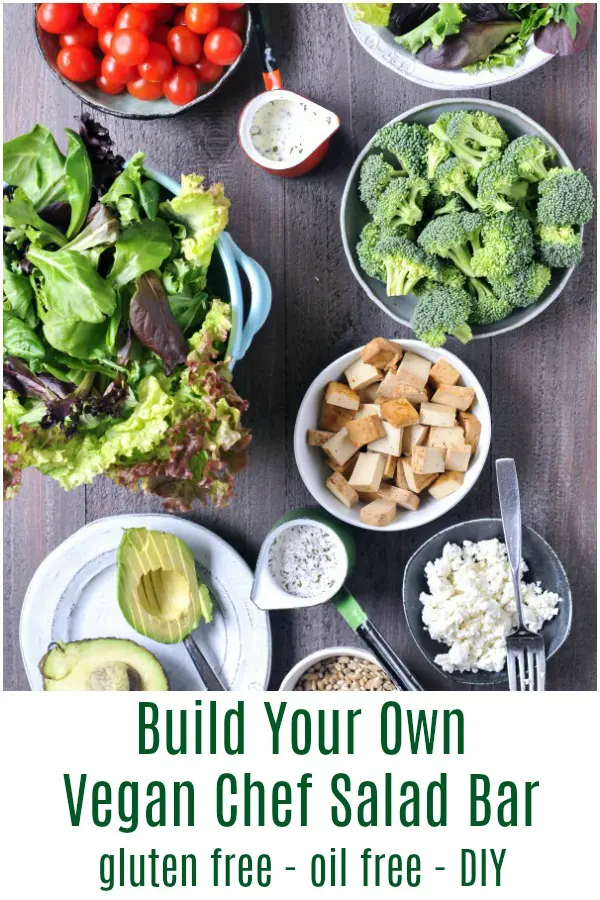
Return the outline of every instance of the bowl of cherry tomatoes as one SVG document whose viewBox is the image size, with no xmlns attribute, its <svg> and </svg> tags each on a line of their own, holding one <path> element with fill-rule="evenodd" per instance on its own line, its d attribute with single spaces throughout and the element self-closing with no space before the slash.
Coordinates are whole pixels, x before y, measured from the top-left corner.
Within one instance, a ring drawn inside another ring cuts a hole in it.
<svg viewBox="0 0 600 900">
<path fill-rule="evenodd" d="M 64 85 L 88 105 L 102 112 L 124 118 L 148 119 L 173 116 L 213 96 L 239 65 L 249 46 L 252 28 L 251 15 L 245 3 L 42 3 L 34 6 L 35 30 L 39 48 L 48 66 Z"/>
</svg>

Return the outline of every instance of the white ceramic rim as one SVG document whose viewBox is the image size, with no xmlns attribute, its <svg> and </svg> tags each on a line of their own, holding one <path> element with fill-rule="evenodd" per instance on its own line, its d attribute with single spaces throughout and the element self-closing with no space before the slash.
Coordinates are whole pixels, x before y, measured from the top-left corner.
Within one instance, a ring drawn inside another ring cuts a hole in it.
<svg viewBox="0 0 600 900">
<path fill-rule="evenodd" d="M 316 651 L 310 654 L 298 662 L 288 673 L 283 680 L 278 690 L 281 691 L 293 691 L 300 679 L 312 665 L 323 660 L 341 656 L 348 656 L 362 659 L 377 663 L 373 654 L 360 648 L 352 647 L 332 647 Z"/>
<path fill-rule="evenodd" d="M 443 348 L 431 348 L 417 340 L 390 338 L 405 350 L 436 359 L 443 358 L 457 368 L 466 386 L 473 387 L 476 393 L 477 413 L 482 425 L 482 432 L 476 455 L 468 470 L 471 475 L 470 484 L 463 486 L 441 501 L 432 500 L 429 510 L 420 518 L 421 508 L 415 513 L 405 510 L 389 525 L 380 527 L 366 524 L 351 516 L 353 510 L 349 510 L 328 491 L 323 481 L 323 499 L 314 492 L 309 482 L 313 481 L 314 466 L 305 466 L 302 460 L 305 450 L 318 452 L 319 448 L 307 448 L 304 428 L 300 425 L 305 409 L 313 400 L 315 392 L 323 390 L 326 382 L 341 376 L 347 365 L 358 357 L 363 347 L 359 347 L 343 355 L 323 369 L 313 380 L 306 391 L 298 410 L 294 431 L 294 452 L 296 464 L 304 485 L 319 505 L 336 518 L 352 526 L 381 533 L 412 530 L 434 521 L 444 515 L 457 505 L 477 483 L 488 456 L 491 444 L 492 424 L 488 400 L 480 383 L 472 371 L 462 360 Z M 332 371 L 324 383 L 320 385 L 323 375 Z M 415 522 L 413 516 L 418 516 L 419 521 Z M 468 372 L 468 377 L 462 373 Z M 313 427 L 317 428 L 317 421 Z"/>
<path fill-rule="evenodd" d="M 431 89 L 443 91 L 454 90 L 477 90 L 501 85 L 519 79 L 552 60 L 554 56 L 543 51 L 535 45 L 533 36 L 529 39 L 526 50 L 513 67 L 506 66 L 491 72 L 485 69 L 475 73 L 469 73 L 462 70 L 438 70 L 424 64 L 399 46 L 390 45 L 387 53 L 388 44 L 379 36 L 388 29 L 367 25 L 355 19 L 347 3 L 343 6 L 349 26 L 357 41 L 376 61 L 395 73 L 412 82 Z"/>
<path fill-rule="evenodd" d="M 535 134 L 552 147 L 563 161 L 563 166 L 575 168 L 561 146 L 542 126 L 516 108 L 484 98 L 454 98 L 450 97 L 415 106 L 386 123 L 382 127 L 406 120 L 425 109 L 441 108 L 448 103 L 461 105 L 468 108 L 474 106 L 491 110 L 506 111 L 527 123 Z M 355 278 L 371 300 L 391 318 L 398 323 L 410 328 L 410 322 L 391 311 L 374 293 L 355 264 L 345 228 L 345 212 L 356 171 L 371 148 L 375 139 L 375 133 L 358 155 L 348 175 L 342 197 L 340 209 L 340 227 L 346 259 Z M 473 333 L 473 340 L 486 339 L 510 332 L 527 324 L 543 312 L 558 298 L 565 288 L 575 269 L 574 266 L 564 270 L 564 274 L 553 291 L 543 300 L 538 301 L 523 311 L 524 315 L 518 323 L 502 325 L 502 322 L 510 322 L 510 317 L 498 323 L 498 327 L 480 334 Z M 584 228 L 580 226 L 579 232 L 583 238 Z"/>
<path fill-rule="evenodd" d="M 246 104 L 240 116 L 238 130 L 240 142 L 244 151 L 251 160 L 260 166 L 275 171 L 284 171 L 297 168 L 317 150 L 339 128 L 340 120 L 332 111 L 297 93 L 283 88 L 279 88 L 269 91 L 262 92 Z M 315 136 L 315 141 L 307 147 L 301 158 L 292 162 L 272 160 L 262 154 L 256 149 L 250 134 L 250 129 L 257 111 L 269 102 L 287 99 L 297 103 L 304 103 L 318 111 L 322 114 L 331 116 L 331 125 L 320 137 Z"/>
</svg>

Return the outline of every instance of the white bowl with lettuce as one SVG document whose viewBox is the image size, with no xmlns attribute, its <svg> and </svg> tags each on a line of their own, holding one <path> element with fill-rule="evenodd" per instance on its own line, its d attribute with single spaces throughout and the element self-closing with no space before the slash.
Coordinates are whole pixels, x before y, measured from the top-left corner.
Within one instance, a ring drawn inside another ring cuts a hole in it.
<svg viewBox="0 0 600 900">
<path fill-rule="evenodd" d="M 447 91 L 472 90 L 494 86 L 523 77 L 551 60 L 554 55 L 568 55 L 579 52 L 586 46 L 593 28 L 594 4 L 585 4 L 576 8 L 574 4 L 410 4 L 345 3 L 346 16 L 351 30 L 361 45 L 379 62 L 398 74 L 425 87 Z"/>
<path fill-rule="evenodd" d="M 270 284 L 262 268 L 244 254 L 225 231 L 230 203 L 219 184 L 204 188 L 200 175 L 183 176 L 180 184 L 144 166 L 144 154 L 136 154 L 127 164 L 115 154 L 107 130 L 86 117 L 79 134 L 67 129 L 67 148 L 63 155 L 50 132 L 41 125 L 4 145 L 4 219 L 4 403 L 5 497 L 14 496 L 25 468 L 32 466 L 70 490 L 103 474 L 129 489 L 159 495 L 170 511 L 190 509 L 196 501 L 224 505 L 232 494 L 235 473 L 243 466 L 250 436 L 241 419 L 247 405 L 230 385 L 232 364 L 243 356 L 270 311 Z M 246 319 L 238 266 L 246 271 L 252 294 Z"/>
</svg>

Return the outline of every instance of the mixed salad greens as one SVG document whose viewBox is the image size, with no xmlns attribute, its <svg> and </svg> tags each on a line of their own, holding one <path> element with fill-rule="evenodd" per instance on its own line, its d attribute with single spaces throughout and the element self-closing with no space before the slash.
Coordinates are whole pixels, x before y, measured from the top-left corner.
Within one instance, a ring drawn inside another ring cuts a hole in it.
<svg viewBox="0 0 600 900">
<path fill-rule="evenodd" d="M 464 69 L 471 72 L 514 65 L 523 54 L 532 35 L 537 46 L 550 54 L 567 55 L 579 52 L 587 45 L 593 26 L 595 4 L 546 3 L 466 4 L 448 3 L 350 3 L 356 19 L 368 25 L 389 28 L 402 49 L 414 55 L 426 66 L 441 69 Z"/>
<path fill-rule="evenodd" d="M 107 130 L 84 116 L 79 134 L 68 128 L 66 154 L 61 153 L 52 134 L 42 125 L 4 145 L 4 237 L 3 247 L 4 279 L 3 331 L 4 353 L 4 497 L 14 497 L 24 469 L 33 466 L 69 490 L 105 474 L 130 489 L 160 495 L 170 510 L 189 510 L 196 499 L 222 506 L 232 493 L 235 472 L 243 466 L 250 435 L 240 422 L 247 405 L 234 391 L 224 351 L 232 323 L 229 304 L 212 297 L 206 280 L 217 238 L 227 225 L 229 204 L 220 183 L 204 189 L 201 175 L 182 176 L 180 194 L 172 198 L 144 171 L 144 153 L 137 153 L 127 164 L 115 153 Z"/>
<path fill-rule="evenodd" d="M 471 325 L 490 325 L 539 300 L 551 281 L 551 269 L 576 266 L 584 255 L 580 227 L 591 218 L 594 208 L 593 188 L 584 172 L 556 166 L 554 152 L 537 136 L 525 134 L 511 141 L 497 118 L 484 111 L 459 110 L 442 114 L 430 127 L 398 121 L 379 130 L 373 141 L 373 152 L 362 162 L 357 192 L 372 217 L 361 231 L 356 250 L 359 263 L 366 275 L 385 283 L 388 297 L 413 293 L 419 298 L 411 324 L 418 337 L 432 346 L 442 346 L 449 334 L 465 343 L 472 337 Z"/>
</svg>

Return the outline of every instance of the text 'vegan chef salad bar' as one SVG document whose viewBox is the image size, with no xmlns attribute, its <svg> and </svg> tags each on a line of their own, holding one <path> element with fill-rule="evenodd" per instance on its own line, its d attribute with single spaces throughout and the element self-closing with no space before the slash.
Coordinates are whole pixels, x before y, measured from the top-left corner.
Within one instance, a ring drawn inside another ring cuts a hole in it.
<svg viewBox="0 0 600 900">
<path fill-rule="evenodd" d="M 481 383 L 460 358 L 461 343 L 524 325 L 558 298 L 585 252 L 584 227 L 595 211 L 590 179 L 540 125 L 513 108 L 485 100 L 457 97 L 398 112 L 389 124 L 373 123 L 373 137 L 355 162 L 341 200 L 342 239 L 350 267 L 366 295 L 398 322 L 412 325 L 414 339 L 376 333 L 314 377 L 297 412 L 293 447 L 299 473 L 315 506 L 287 512 L 266 537 L 254 571 L 219 535 L 177 514 L 121 515 L 96 521 L 72 535 L 41 564 L 26 594 L 21 622 L 21 648 L 31 687 L 46 690 L 266 690 L 272 649 L 267 611 L 332 604 L 368 648 L 316 648 L 285 677 L 281 691 L 424 690 L 346 587 L 365 531 L 406 531 L 442 517 L 473 489 L 487 459 L 494 425 Z M 55 480 L 66 492 L 105 476 L 127 491 L 157 495 L 169 514 L 236 502 L 236 474 L 252 460 L 245 401 L 233 387 L 233 367 L 267 319 L 272 298 L 268 276 L 226 232 L 232 203 L 226 184 L 206 182 L 200 157 L 176 181 L 154 170 L 151 149 L 126 159 L 93 110 L 131 119 L 172 116 L 212 95 L 239 64 L 251 39 L 257 40 L 266 91 L 237 113 L 246 161 L 267 170 L 253 177 L 300 176 L 320 163 L 340 122 L 335 113 L 284 87 L 258 4 L 44 4 L 37 4 L 30 25 L 46 65 L 89 108 L 60 135 L 41 123 L 4 143 L 3 324 L 4 374 L 4 495 L 14 498 L 29 467 Z M 415 552 L 404 573 L 403 601 L 409 631 L 432 666 L 456 681 L 486 686 L 508 681 L 511 689 L 545 690 L 545 662 L 569 636 L 571 589 L 559 559 L 542 537 L 523 525 L 523 555 L 516 559 L 510 537 L 520 522 L 517 475 L 511 460 L 498 461 L 498 489 L 503 519 L 477 519 L 443 529 Z M 593 27 L 593 4 L 372 4 L 347 4 L 346 14 L 359 41 L 372 32 L 370 51 L 382 40 L 398 55 L 398 72 L 413 57 L 411 72 L 458 71 L 465 89 L 518 77 L 558 55 L 582 52 Z M 513 635 L 543 636 L 543 654 L 518 656 Z M 246 270 L 251 297 L 245 301 L 237 266 Z M 401 537 L 386 535 L 387 553 Z"/>
</svg>

